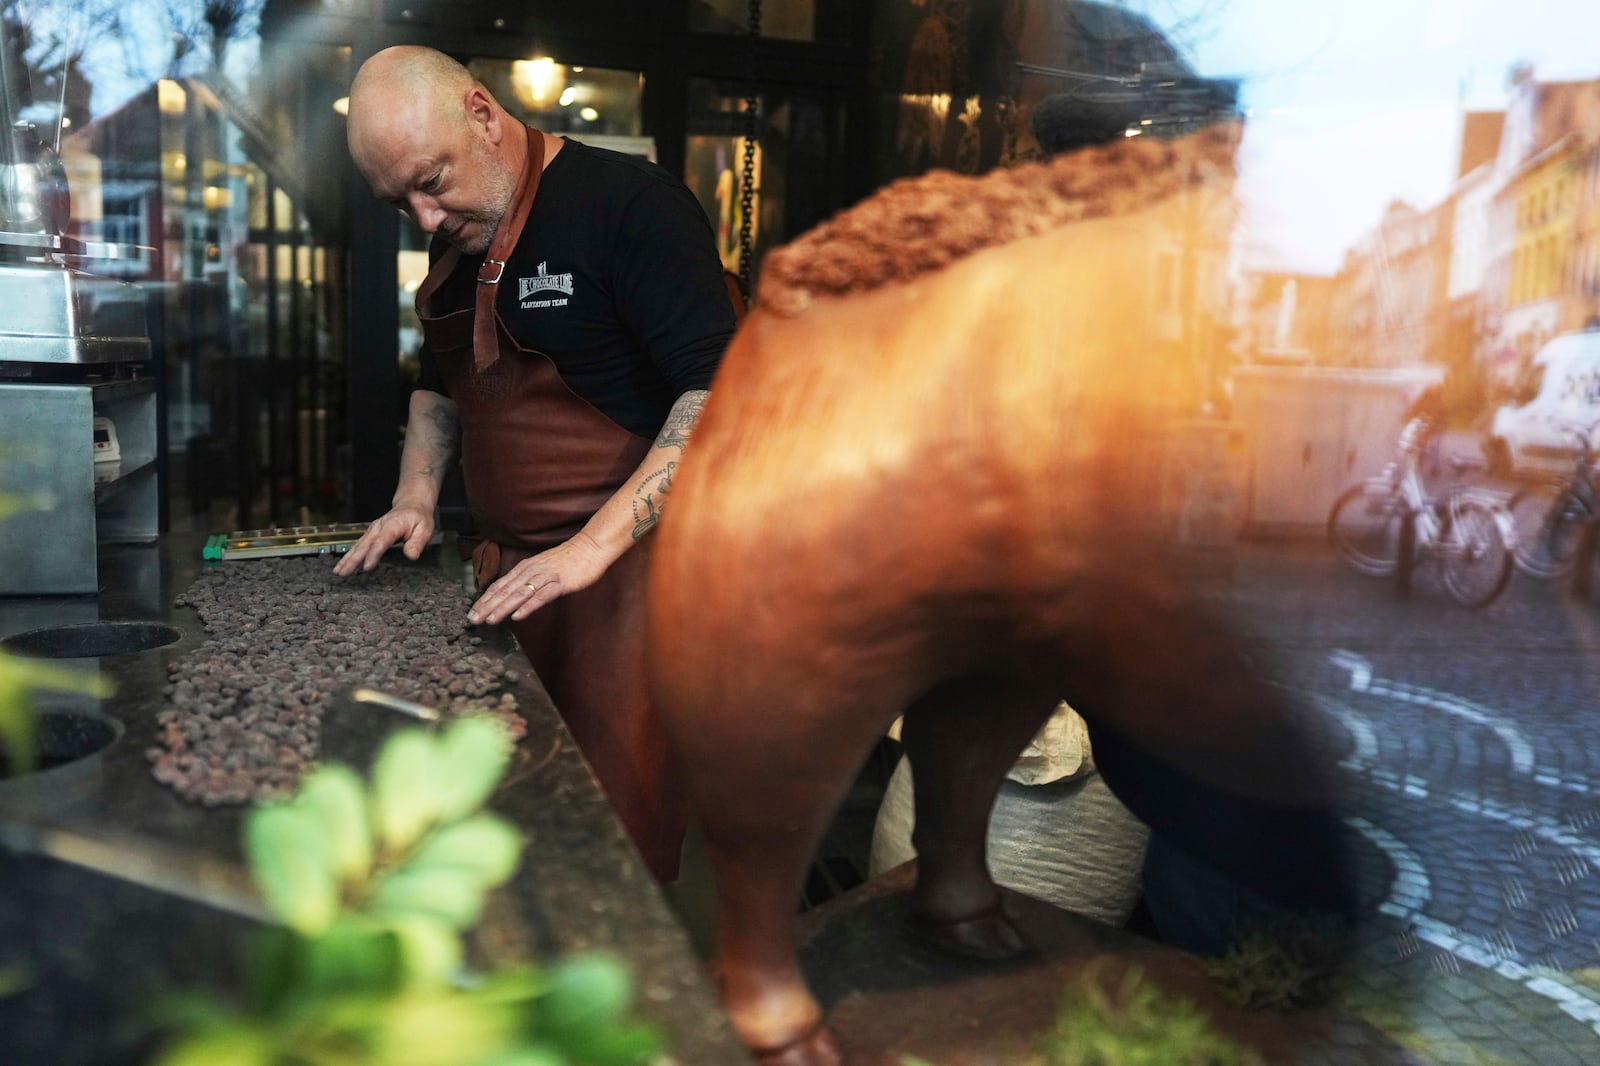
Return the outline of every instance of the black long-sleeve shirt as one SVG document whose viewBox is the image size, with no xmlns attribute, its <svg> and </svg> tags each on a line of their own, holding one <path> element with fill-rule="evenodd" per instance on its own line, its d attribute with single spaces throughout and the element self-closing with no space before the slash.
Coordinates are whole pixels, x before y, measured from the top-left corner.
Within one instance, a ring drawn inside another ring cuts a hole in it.
<svg viewBox="0 0 1600 1066">
<path fill-rule="evenodd" d="M 517 343 L 550 357 L 569 388 L 622 426 L 641 436 L 655 437 L 673 403 L 685 391 L 708 388 L 736 324 L 709 222 L 697 200 L 679 180 L 649 161 L 567 140 L 545 171 L 522 235 L 506 264 L 495 306 Z M 429 310 L 434 316 L 472 307 L 481 256 L 464 256 L 450 278 L 434 293 Z M 426 344 L 421 354 L 420 387 L 449 395 Z M 446 247 L 436 239 L 429 256 L 436 261 Z"/>
</svg>

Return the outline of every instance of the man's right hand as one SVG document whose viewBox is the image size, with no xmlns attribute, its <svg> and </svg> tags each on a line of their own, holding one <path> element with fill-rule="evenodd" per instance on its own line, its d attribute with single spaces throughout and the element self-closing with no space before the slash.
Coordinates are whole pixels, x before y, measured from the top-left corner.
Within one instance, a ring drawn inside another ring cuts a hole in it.
<svg viewBox="0 0 1600 1066">
<path fill-rule="evenodd" d="M 383 554 L 397 543 L 403 542 L 402 552 L 408 559 L 417 560 L 433 535 L 434 527 L 432 508 L 398 505 L 372 523 L 364 534 L 335 565 L 333 571 L 336 576 L 347 577 L 359 571 L 369 572 L 376 568 Z"/>
<path fill-rule="evenodd" d="M 417 560 L 434 532 L 434 511 L 447 467 L 454 457 L 459 431 L 459 417 L 455 404 L 445 396 L 423 389 L 416 389 L 409 400 L 407 430 L 401 455 L 400 476 L 390 511 L 372 523 L 360 539 L 333 568 L 334 575 L 341 577 L 375 569 L 384 553 L 397 543 L 404 542 L 403 553 L 412 560 Z"/>
</svg>

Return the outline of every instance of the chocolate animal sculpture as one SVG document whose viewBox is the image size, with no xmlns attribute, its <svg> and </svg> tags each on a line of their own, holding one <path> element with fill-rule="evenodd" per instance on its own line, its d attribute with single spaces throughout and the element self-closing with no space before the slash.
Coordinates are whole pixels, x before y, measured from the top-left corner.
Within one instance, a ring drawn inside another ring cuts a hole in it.
<svg viewBox="0 0 1600 1066">
<path fill-rule="evenodd" d="M 987 816 L 1005 771 L 1063 697 L 1086 717 L 1104 778 L 1141 819 L 1234 877 L 1286 900 L 1339 905 L 1348 897 L 1329 775 L 1278 691 L 1257 679 L 1227 629 L 1198 606 L 1166 564 L 1158 486 L 1175 366 L 1152 345 L 1149 263 L 1179 233 L 1197 241 L 1193 217 L 1201 200 L 1227 196 L 1236 131 L 1219 128 L 1170 145 L 1145 138 L 972 179 L 937 173 L 896 183 L 766 259 L 758 302 L 734 339 L 678 476 L 656 546 L 649 590 L 652 677 L 706 841 L 718 892 L 717 960 L 725 1005 L 742 1039 L 768 1063 L 818 1066 L 839 1061 L 796 961 L 792 918 L 808 862 L 865 757 L 898 714 L 916 779 L 917 910 L 923 933 L 958 951 L 1001 956 L 1022 946 L 983 862 Z"/>
</svg>

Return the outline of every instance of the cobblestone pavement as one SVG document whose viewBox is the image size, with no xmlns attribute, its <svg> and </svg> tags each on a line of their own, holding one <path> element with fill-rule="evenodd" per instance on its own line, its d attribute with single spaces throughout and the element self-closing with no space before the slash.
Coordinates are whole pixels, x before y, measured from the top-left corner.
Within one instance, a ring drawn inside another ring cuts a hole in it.
<svg viewBox="0 0 1600 1066">
<path fill-rule="evenodd" d="M 1457 607 L 1430 573 L 1421 573 L 1409 597 L 1397 600 L 1391 582 L 1357 576 L 1319 542 L 1244 542 L 1238 550 L 1226 597 L 1266 672 L 1323 712 L 1353 791 L 1349 823 L 1391 863 L 1395 875 L 1362 951 L 1355 994 L 1415 1037 L 1427 1062 L 1562 1064 L 1600 1062 L 1600 604 L 1577 600 L 1568 583 L 1540 584 L 1517 574 L 1501 600 L 1478 612 Z M 1359 1049 L 1335 1050 L 1319 1062 L 1364 1062 Z"/>
</svg>

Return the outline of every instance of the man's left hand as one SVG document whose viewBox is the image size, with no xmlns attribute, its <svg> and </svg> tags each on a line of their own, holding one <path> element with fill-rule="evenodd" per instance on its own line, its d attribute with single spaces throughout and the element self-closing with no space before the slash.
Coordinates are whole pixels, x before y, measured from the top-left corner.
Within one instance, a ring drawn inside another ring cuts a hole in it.
<svg viewBox="0 0 1600 1066">
<path fill-rule="evenodd" d="M 494 582 L 473 605 L 468 614 L 470 624 L 498 624 L 505 620 L 520 621 L 541 607 L 564 595 L 592 586 L 604 573 L 610 563 L 601 548 L 588 534 L 581 532 L 570 540 L 522 561 Z"/>
</svg>

